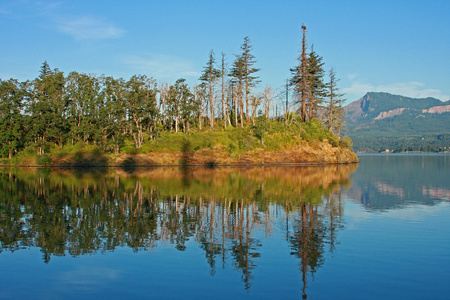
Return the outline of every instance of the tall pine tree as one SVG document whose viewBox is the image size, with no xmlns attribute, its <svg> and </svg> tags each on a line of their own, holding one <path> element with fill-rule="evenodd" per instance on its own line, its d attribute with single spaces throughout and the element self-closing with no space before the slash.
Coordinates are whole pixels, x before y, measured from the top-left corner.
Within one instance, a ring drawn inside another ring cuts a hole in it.
<svg viewBox="0 0 450 300">
<path fill-rule="evenodd" d="M 325 87 L 326 86 L 323 80 L 324 74 L 322 57 L 317 54 L 312 47 L 307 60 L 308 65 L 307 70 L 307 82 L 309 86 L 308 91 L 308 108 L 307 106 L 308 114 L 308 119 L 311 120 L 318 117 L 318 111 L 322 108 L 322 104 L 326 95 Z"/>
<path fill-rule="evenodd" d="M 291 70 L 292 75 L 290 83 L 293 87 L 297 97 L 296 104 L 299 105 L 297 112 L 301 113 L 301 118 L 302 122 L 306 122 L 306 115 L 307 104 L 306 106 L 308 95 L 310 94 L 309 90 L 308 75 L 308 62 L 306 50 L 306 26 L 302 25 L 302 46 L 301 53 L 298 59 L 299 64 Z"/>
<path fill-rule="evenodd" d="M 202 75 L 199 79 L 207 85 L 209 103 L 210 115 L 210 125 L 211 129 L 214 129 L 214 125 L 215 109 L 214 111 L 215 103 L 214 98 L 215 90 L 215 86 L 217 81 L 220 76 L 220 70 L 217 69 L 215 65 L 216 60 L 215 59 L 213 50 L 211 50 L 207 64 L 204 68 Z"/>
<path fill-rule="evenodd" d="M 325 123 L 328 127 L 331 132 L 336 130 L 339 137 L 341 130 L 345 124 L 343 104 L 345 99 L 341 98 L 345 95 L 340 93 L 337 85 L 339 79 L 336 78 L 336 73 L 332 67 L 329 72 L 329 81 L 326 86 L 328 102 L 328 105 L 325 111 L 326 112 L 325 119 Z"/>
</svg>

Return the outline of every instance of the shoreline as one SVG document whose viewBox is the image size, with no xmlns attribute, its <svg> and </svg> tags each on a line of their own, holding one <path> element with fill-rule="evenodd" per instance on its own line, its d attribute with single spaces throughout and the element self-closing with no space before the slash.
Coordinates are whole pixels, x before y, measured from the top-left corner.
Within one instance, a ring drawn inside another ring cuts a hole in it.
<svg viewBox="0 0 450 300">
<path fill-rule="evenodd" d="M 228 163 L 223 164 L 219 163 L 206 163 L 202 164 L 198 163 L 194 164 L 123 164 L 101 165 L 92 165 L 88 164 L 84 165 L 80 164 L 50 165 L 23 164 L 11 165 L 0 164 L 0 168 L 15 168 L 13 167 L 22 168 L 74 168 L 72 169 L 81 168 L 130 168 L 151 168 L 166 167 L 195 168 L 207 168 L 230 167 L 273 167 L 306 166 L 319 166 L 342 165 L 358 164 L 360 161 L 353 161 L 349 162 L 309 162 L 287 163 Z"/>
<path fill-rule="evenodd" d="M 40 156 L 29 157 L 21 160 L 11 161 L 4 160 L 0 167 L 44 167 L 67 168 L 91 168 L 124 167 L 159 167 L 163 166 L 182 167 L 213 167 L 272 166 L 312 166 L 359 163 L 359 157 L 348 148 L 334 147 L 327 141 L 315 144 L 301 144 L 287 149 L 273 150 L 266 150 L 259 148 L 253 150 L 235 153 L 225 150 L 223 146 L 196 150 L 180 151 L 169 151 L 138 153 L 124 153 L 117 155 L 103 153 L 79 152 L 67 153 L 63 155 L 47 154 L 40 159 Z"/>
</svg>

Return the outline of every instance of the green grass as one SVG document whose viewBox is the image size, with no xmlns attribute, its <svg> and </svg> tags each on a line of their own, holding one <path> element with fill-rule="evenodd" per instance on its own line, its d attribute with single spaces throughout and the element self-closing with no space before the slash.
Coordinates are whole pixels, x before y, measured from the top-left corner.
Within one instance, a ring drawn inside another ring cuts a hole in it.
<svg viewBox="0 0 450 300">
<path fill-rule="evenodd" d="M 335 147 L 351 148 L 352 142 L 347 136 L 341 140 L 325 128 L 319 120 L 302 123 L 294 116 L 289 122 L 268 120 L 264 117 L 258 117 L 254 125 L 250 123 L 243 127 L 236 127 L 230 126 L 226 128 L 218 125 L 215 131 L 208 128 L 200 131 L 196 128 L 191 129 L 189 133 L 162 131 L 156 139 L 151 140 L 147 139 L 138 150 L 135 146 L 134 141 L 129 137 L 122 141 L 119 153 L 132 155 L 153 152 L 166 152 L 195 151 L 203 149 L 224 151 L 229 153 L 231 157 L 238 157 L 241 153 L 257 149 L 262 149 L 268 151 L 278 151 L 306 143 L 318 145 L 318 143 L 326 139 Z M 110 150 L 106 150 L 95 144 L 76 143 L 65 145 L 61 147 L 55 145 L 47 148 L 44 155 L 37 155 L 37 146 L 29 146 L 21 151 L 11 159 L 2 159 L 0 163 L 7 164 L 19 164 L 32 161 L 40 165 L 47 165 L 59 160 L 68 158 L 81 163 L 95 161 L 106 161 L 106 155 L 112 154 Z"/>
<path fill-rule="evenodd" d="M 334 146 L 350 147 L 352 142 L 347 139 L 341 142 L 335 135 L 323 127 L 319 121 L 313 120 L 314 121 L 303 123 L 294 122 L 288 125 L 280 122 L 273 121 L 269 121 L 263 126 L 258 127 L 258 121 L 255 126 L 250 124 L 244 127 L 228 127 L 219 131 L 205 130 L 204 131 L 192 130 L 187 134 L 179 132 L 178 133 L 162 132 L 160 136 L 155 140 L 146 142 L 136 153 L 157 152 L 176 152 L 184 149 L 196 151 L 202 149 L 213 149 L 220 147 L 227 150 L 230 154 L 253 150 L 259 148 L 270 151 L 274 151 L 289 148 L 307 142 L 318 142 L 327 139 Z M 128 149 L 134 147 L 130 145 L 121 150 L 129 154 Z"/>
</svg>

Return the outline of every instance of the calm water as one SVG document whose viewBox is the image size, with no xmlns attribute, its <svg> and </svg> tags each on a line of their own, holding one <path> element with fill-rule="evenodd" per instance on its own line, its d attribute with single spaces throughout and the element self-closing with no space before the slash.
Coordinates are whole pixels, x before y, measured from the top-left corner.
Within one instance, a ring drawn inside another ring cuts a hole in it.
<svg viewBox="0 0 450 300">
<path fill-rule="evenodd" d="M 449 299 L 450 289 L 450 155 L 362 155 L 360 164 L 347 166 L 194 169 L 182 170 L 175 168 L 100 169 L 92 170 L 0 169 L 0 299 L 161 298 L 212 298 L 355 299 Z"/>
</svg>

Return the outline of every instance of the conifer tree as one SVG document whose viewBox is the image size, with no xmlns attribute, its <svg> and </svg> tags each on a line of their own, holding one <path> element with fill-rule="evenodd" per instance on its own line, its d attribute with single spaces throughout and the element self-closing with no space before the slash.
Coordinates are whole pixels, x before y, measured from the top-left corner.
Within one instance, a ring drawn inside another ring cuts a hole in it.
<svg viewBox="0 0 450 300">
<path fill-rule="evenodd" d="M 296 112 L 300 112 L 302 122 L 306 122 L 306 111 L 307 107 L 306 104 L 308 96 L 310 93 L 309 89 L 308 76 L 308 62 L 306 50 L 306 26 L 302 25 L 302 30 L 303 34 L 302 41 L 302 48 L 301 53 L 298 59 L 299 64 L 291 70 L 292 75 L 290 83 L 294 86 L 294 90 L 298 98 L 296 102 L 299 106 Z"/>
<path fill-rule="evenodd" d="M 323 80 L 324 74 L 322 57 L 317 54 L 312 47 L 307 59 L 307 73 L 308 95 L 308 108 L 307 106 L 309 120 L 311 120 L 318 117 L 318 110 L 320 110 L 323 100 L 326 95 L 326 91 L 325 90 L 326 86 Z"/>
<path fill-rule="evenodd" d="M 245 71 L 243 66 L 244 62 L 241 55 L 235 55 L 235 60 L 233 64 L 233 67 L 230 72 L 229 76 L 232 77 L 231 81 L 232 85 L 232 90 L 234 101 L 234 109 L 235 125 L 237 128 L 238 120 L 239 118 L 241 126 L 243 128 L 243 114 L 244 110 L 243 101 L 243 97 L 244 75 Z"/>
<path fill-rule="evenodd" d="M 202 75 L 199 79 L 207 85 L 209 103 L 210 115 L 210 125 L 211 129 L 214 129 L 214 123 L 215 111 L 214 109 L 215 105 L 214 101 L 215 87 L 217 80 L 220 76 L 220 71 L 215 66 L 215 59 L 213 50 L 211 50 L 207 64 L 204 68 Z"/>
<path fill-rule="evenodd" d="M 330 131 L 338 130 L 337 131 L 338 136 L 340 136 L 340 132 L 342 128 L 345 124 L 344 115 L 343 102 L 346 100 L 342 98 L 344 94 L 339 93 L 339 90 L 337 86 L 339 79 L 336 78 L 336 73 L 332 67 L 329 72 L 329 81 L 326 85 L 328 102 L 328 105 L 326 109 L 325 121 Z"/>
<path fill-rule="evenodd" d="M 66 111 L 65 94 L 65 78 L 63 73 L 57 69 L 51 70 L 46 61 L 42 64 L 40 76 L 33 82 L 34 88 L 34 98 L 31 103 L 31 111 L 33 118 L 31 125 L 38 147 L 38 154 L 43 154 L 46 146 L 50 143 L 57 144 L 61 147 L 65 139 L 65 136 L 68 131 L 69 126 L 66 121 L 65 115 Z"/>
<path fill-rule="evenodd" d="M 252 87 L 259 83 L 258 76 L 252 75 L 260 70 L 260 69 L 252 67 L 256 62 L 254 55 L 251 54 L 252 46 L 250 43 L 249 37 L 245 37 L 244 42 L 241 47 L 242 53 L 240 57 L 242 61 L 243 80 L 244 86 L 243 86 L 245 94 L 246 114 L 246 119 L 249 120 L 249 98 Z"/>
</svg>

